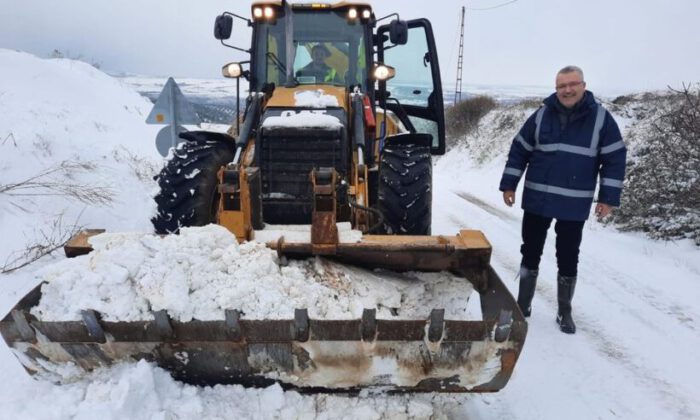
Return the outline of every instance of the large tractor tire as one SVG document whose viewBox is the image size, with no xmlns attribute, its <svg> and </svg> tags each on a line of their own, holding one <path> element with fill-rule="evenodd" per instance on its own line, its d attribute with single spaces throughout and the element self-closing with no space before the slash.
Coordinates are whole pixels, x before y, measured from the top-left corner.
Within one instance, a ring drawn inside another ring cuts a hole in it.
<svg viewBox="0 0 700 420">
<path fill-rule="evenodd" d="M 379 171 L 377 206 L 383 215 L 383 231 L 388 234 L 415 235 L 431 235 L 432 176 L 431 155 L 429 147 L 410 144 L 396 144 L 386 146 L 382 152 Z"/>
<path fill-rule="evenodd" d="M 157 204 L 158 211 L 156 216 L 151 219 L 156 232 L 160 234 L 177 233 L 181 227 L 202 226 L 215 222 L 219 198 L 217 173 L 220 167 L 232 161 L 234 156 L 234 149 L 233 144 L 219 141 L 186 141 L 178 148 L 161 172 L 155 177 L 161 190 L 154 198 Z"/>
</svg>

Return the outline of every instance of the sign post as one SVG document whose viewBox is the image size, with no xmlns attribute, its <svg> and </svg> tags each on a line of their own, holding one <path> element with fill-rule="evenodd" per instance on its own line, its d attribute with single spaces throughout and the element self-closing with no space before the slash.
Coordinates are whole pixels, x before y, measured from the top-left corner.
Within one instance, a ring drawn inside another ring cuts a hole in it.
<svg viewBox="0 0 700 420">
<path fill-rule="evenodd" d="M 188 131 L 180 124 L 197 125 L 201 124 L 201 120 L 190 103 L 187 100 L 172 77 L 169 77 L 167 81 L 146 121 L 149 124 L 164 124 L 167 126 L 160 130 L 156 137 L 156 147 L 160 154 L 165 157 L 171 148 L 175 148 L 178 144 L 184 140 L 179 137 L 179 133 Z"/>
</svg>

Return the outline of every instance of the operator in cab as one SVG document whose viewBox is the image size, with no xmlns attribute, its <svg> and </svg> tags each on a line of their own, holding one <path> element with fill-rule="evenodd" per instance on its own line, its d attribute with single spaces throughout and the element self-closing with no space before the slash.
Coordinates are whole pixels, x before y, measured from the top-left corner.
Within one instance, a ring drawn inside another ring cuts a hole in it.
<svg viewBox="0 0 700 420">
<path fill-rule="evenodd" d="M 316 83 L 342 83 L 342 82 L 335 69 L 324 62 L 331 54 L 327 47 L 320 43 L 313 46 L 311 53 L 312 61 L 308 64 L 296 72 L 296 77 L 314 77 Z"/>
</svg>

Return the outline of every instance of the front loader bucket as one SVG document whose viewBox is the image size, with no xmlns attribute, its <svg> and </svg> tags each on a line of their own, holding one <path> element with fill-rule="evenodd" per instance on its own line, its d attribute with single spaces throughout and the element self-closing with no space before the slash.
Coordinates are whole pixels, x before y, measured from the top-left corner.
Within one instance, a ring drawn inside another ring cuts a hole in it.
<svg viewBox="0 0 700 420">
<path fill-rule="evenodd" d="M 408 237 L 366 236 L 356 244 L 339 244 L 330 258 L 371 268 L 424 271 L 448 270 L 469 280 L 481 296 L 482 320 L 445 320 L 442 308 L 426 308 L 426 320 L 377 320 L 375 309 L 365 309 L 361 319 L 343 320 L 309 319 L 307 309 L 298 309 L 286 320 L 266 320 L 244 319 L 236 309 L 227 310 L 222 320 L 178 322 L 162 311 L 153 314 L 153 320 L 133 322 L 106 322 L 94 311 L 82 311 L 82 321 L 44 322 L 33 317 L 28 311 L 41 299 L 40 287 L 34 288 L 0 323 L 0 333 L 30 374 L 46 370 L 50 363 L 72 362 L 87 370 L 122 360 L 149 360 L 170 371 L 174 378 L 190 383 L 205 385 L 237 383 L 262 387 L 279 381 L 284 387 L 313 392 L 354 391 L 373 386 L 393 392 L 494 392 L 504 387 L 509 380 L 524 343 L 527 325 L 512 296 L 489 264 L 490 247 L 479 231 L 463 231 L 455 237 Z M 313 254 L 309 244 L 279 241 L 269 244 L 286 257 L 305 257 Z"/>
</svg>

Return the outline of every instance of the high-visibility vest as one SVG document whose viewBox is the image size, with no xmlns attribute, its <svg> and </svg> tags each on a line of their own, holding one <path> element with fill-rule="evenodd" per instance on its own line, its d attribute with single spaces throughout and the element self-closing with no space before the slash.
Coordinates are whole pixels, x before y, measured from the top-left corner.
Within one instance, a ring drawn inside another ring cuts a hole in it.
<svg viewBox="0 0 700 420">
<path fill-rule="evenodd" d="M 324 78 L 324 82 L 333 82 L 335 79 L 337 73 L 335 69 L 331 67 L 329 71 L 326 74 Z"/>
</svg>

